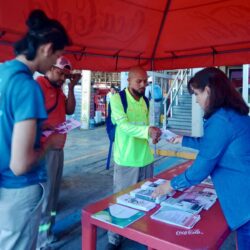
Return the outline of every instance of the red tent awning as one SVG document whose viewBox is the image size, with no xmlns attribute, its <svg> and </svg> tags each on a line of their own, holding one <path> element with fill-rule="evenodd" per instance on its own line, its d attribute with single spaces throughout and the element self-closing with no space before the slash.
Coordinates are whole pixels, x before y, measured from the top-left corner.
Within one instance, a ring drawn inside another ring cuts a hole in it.
<svg viewBox="0 0 250 250">
<path fill-rule="evenodd" d="M 69 0 L 60 1 L 56 0 L 25 0 L 18 3 L 14 0 L 0 0 L 0 61 L 13 57 L 11 44 L 23 35 L 26 28 L 24 24 L 29 11 L 36 8 L 41 8 L 50 16 L 62 22 L 67 29 L 73 41 L 74 45 L 65 50 L 76 68 L 106 71 L 123 71 L 134 65 L 142 64 L 146 69 L 152 69 L 156 70 L 195 67 L 244 64 L 250 62 L 250 0 L 198 0 L 194 1 L 186 0 Z"/>
</svg>

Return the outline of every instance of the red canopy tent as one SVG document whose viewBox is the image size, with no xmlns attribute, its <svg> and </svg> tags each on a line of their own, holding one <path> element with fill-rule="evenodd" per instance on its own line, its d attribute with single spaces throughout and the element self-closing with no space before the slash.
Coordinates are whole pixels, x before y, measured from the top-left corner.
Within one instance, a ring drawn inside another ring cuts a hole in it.
<svg viewBox="0 0 250 250">
<path fill-rule="evenodd" d="M 11 0 L 0 0 L 0 61 L 13 57 L 11 44 L 22 36 L 26 29 L 24 22 L 31 9 L 42 8 L 49 16 L 59 20 L 65 25 L 73 41 L 73 45 L 65 50 L 76 68 L 106 71 L 121 71 L 126 70 L 131 66 L 140 64 L 146 69 L 156 70 L 194 67 L 244 64 L 250 62 L 250 0 L 154 0 L 62 0 L 25 0 L 21 1 Z"/>
</svg>

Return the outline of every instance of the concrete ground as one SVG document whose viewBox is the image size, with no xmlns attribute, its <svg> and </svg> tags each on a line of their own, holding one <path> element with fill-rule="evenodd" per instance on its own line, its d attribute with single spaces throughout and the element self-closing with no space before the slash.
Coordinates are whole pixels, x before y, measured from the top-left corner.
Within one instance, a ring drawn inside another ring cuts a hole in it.
<svg viewBox="0 0 250 250">
<path fill-rule="evenodd" d="M 81 250 L 81 209 L 88 204 L 92 203 L 109 195 L 112 194 L 112 185 L 113 167 L 109 170 L 105 169 L 106 160 L 109 142 L 106 135 L 105 127 L 101 126 L 91 130 L 84 130 L 76 129 L 69 133 L 65 149 L 65 160 L 63 177 L 58 207 L 58 214 L 54 231 L 58 239 L 57 242 L 51 245 L 50 250 Z M 183 162 L 184 160 L 180 158 L 168 157 L 156 157 L 155 168 L 156 172 L 161 171 L 166 166 L 170 167 L 176 164 Z M 137 250 L 146 249 L 145 246 L 140 245 L 132 241 L 124 240 L 121 250 Z M 106 231 L 99 229 L 97 247 L 98 250 L 104 250 L 107 240 Z M 234 237 L 232 233 L 220 249 L 223 250 L 235 250 Z"/>
</svg>

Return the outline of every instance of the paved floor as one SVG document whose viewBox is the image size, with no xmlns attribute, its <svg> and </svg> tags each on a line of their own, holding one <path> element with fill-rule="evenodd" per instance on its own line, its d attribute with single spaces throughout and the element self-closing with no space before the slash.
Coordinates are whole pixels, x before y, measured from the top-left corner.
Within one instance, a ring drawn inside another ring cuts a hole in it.
<svg viewBox="0 0 250 250">
<path fill-rule="evenodd" d="M 108 141 L 104 127 L 99 127 L 92 130 L 75 130 L 69 133 L 65 149 L 65 160 L 64 171 L 59 203 L 59 209 L 56 224 L 54 230 L 58 238 L 58 242 L 52 244 L 49 249 L 54 250 L 81 250 L 81 209 L 88 204 L 94 202 L 107 196 L 112 193 L 112 182 L 113 168 L 106 170 L 105 167 L 108 148 Z M 170 167 L 185 160 L 176 158 L 156 157 L 155 172 L 161 171 L 164 164 Z M 107 242 L 106 232 L 103 230 L 98 230 L 98 235 L 97 250 L 103 250 Z M 137 250 L 146 249 L 145 247 L 134 242 L 127 240 L 123 243 L 122 250 Z M 222 246 L 221 250 L 231 250 L 235 249 L 233 235 L 231 235 Z"/>
</svg>

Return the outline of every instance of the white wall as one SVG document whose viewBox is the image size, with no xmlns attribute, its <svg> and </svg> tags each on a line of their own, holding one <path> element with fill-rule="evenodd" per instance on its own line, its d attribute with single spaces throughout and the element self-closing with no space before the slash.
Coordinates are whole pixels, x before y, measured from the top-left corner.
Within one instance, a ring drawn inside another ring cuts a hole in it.
<svg viewBox="0 0 250 250">
<path fill-rule="evenodd" d="M 194 95 L 192 95 L 192 132 L 192 136 L 199 137 L 203 135 L 203 111 L 198 104 L 197 102 L 196 104 L 196 99 Z M 192 75 L 193 75 L 199 71 L 203 69 L 204 68 L 194 68 L 196 69 L 192 69 Z"/>
<path fill-rule="evenodd" d="M 83 70 L 82 73 L 82 78 L 81 82 L 82 86 L 82 100 L 81 119 L 81 129 L 87 129 L 89 128 L 90 110 L 90 105 L 91 87 L 91 71 L 87 70 Z"/>
<path fill-rule="evenodd" d="M 127 83 L 128 76 L 128 72 L 121 72 L 121 90 L 122 90 L 128 86 L 128 81 Z"/>
</svg>

